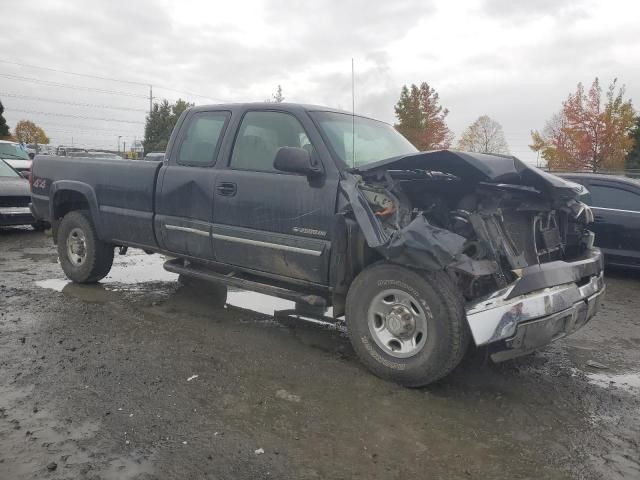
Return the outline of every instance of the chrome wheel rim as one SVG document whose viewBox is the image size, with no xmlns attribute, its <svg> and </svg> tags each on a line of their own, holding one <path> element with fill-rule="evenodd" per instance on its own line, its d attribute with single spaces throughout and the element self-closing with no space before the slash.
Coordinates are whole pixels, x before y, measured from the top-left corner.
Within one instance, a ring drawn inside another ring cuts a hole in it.
<svg viewBox="0 0 640 480">
<path fill-rule="evenodd" d="M 87 254 L 86 243 L 86 238 L 84 232 L 79 228 L 75 228 L 70 231 L 67 240 L 67 255 L 69 260 L 73 265 L 78 266 L 82 265 L 85 262 Z"/>
<path fill-rule="evenodd" d="M 407 358 L 416 355 L 425 345 L 427 337 L 427 316 L 431 316 L 428 307 L 423 306 L 411 295 L 401 290 L 395 289 L 386 289 L 377 294 L 373 299 L 368 310 L 368 324 L 371 335 L 378 346 L 387 354 L 397 358 Z"/>
</svg>

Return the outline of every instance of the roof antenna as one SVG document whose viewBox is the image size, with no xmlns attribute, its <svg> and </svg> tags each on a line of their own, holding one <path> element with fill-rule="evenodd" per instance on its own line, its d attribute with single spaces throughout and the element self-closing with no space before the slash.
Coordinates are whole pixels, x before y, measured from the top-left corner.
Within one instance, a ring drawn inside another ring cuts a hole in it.
<svg viewBox="0 0 640 480">
<path fill-rule="evenodd" d="M 352 72 L 352 130 L 352 168 L 355 168 L 355 86 L 354 65 L 354 61 L 353 56 L 351 60 Z"/>
</svg>

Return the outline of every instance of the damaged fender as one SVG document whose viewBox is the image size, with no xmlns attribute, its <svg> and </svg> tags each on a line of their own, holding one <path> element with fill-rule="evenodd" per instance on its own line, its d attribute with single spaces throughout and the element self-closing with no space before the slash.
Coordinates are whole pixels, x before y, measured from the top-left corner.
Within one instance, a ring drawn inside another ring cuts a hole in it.
<svg viewBox="0 0 640 480">
<path fill-rule="evenodd" d="M 368 246 L 374 249 L 390 261 L 412 267 L 419 267 L 430 271 L 441 270 L 453 263 L 461 256 L 466 239 L 460 235 L 432 225 L 428 221 L 423 215 L 419 215 L 405 227 L 388 235 L 385 231 L 354 180 L 350 178 L 341 181 L 341 187 L 347 196 L 356 219 L 362 231 Z"/>
</svg>

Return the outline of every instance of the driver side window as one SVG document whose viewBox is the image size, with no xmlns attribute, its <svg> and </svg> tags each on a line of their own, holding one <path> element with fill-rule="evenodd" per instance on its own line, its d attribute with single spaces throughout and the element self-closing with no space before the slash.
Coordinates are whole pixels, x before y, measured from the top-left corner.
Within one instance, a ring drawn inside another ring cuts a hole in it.
<svg viewBox="0 0 640 480">
<path fill-rule="evenodd" d="M 284 146 L 302 148 L 311 151 L 312 147 L 304 129 L 300 123 L 294 116 L 287 113 L 266 111 L 255 111 L 246 113 L 243 119 L 236 138 L 229 166 L 234 169 L 271 172 L 276 172 L 273 164 L 278 149 Z"/>
</svg>

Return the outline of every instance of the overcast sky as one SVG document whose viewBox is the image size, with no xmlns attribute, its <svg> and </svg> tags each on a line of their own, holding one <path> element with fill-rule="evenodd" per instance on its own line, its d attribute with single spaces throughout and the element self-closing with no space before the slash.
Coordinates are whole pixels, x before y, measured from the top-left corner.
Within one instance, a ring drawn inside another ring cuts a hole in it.
<svg viewBox="0 0 640 480">
<path fill-rule="evenodd" d="M 28 118 L 43 126 L 55 144 L 73 142 L 101 148 L 116 148 L 118 134 L 128 142 L 143 135 L 150 83 L 156 96 L 172 100 L 181 97 L 199 104 L 226 101 L 263 101 L 281 84 L 287 101 L 319 104 L 351 109 L 351 57 L 356 61 L 356 111 L 393 123 L 395 105 L 402 85 L 426 81 L 439 92 L 442 105 L 449 109 L 448 125 L 457 135 L 480 115 L 487 114 L 503 125 L 512 153 L 530 162 L 536 158 L 527 148 L 530 128 L 541 128 L 579 81 L 589 84 L 597 75 L 605 85 L 616 77 L 627 86 L 627 97 L 640 98 L 640 4 L 636 1 L 488 0 L 462 1 L 408 0 L 379 1 L 365 0 L 288 1 L 284 0 L 196 1 L 140 0 L 121 1 L 3 1 L 0 37 L 0 97 L 12 130 L 18 120 Z M 9 61 L 142 83 L 120 83 L 19 66 Z"/>
</svg>

